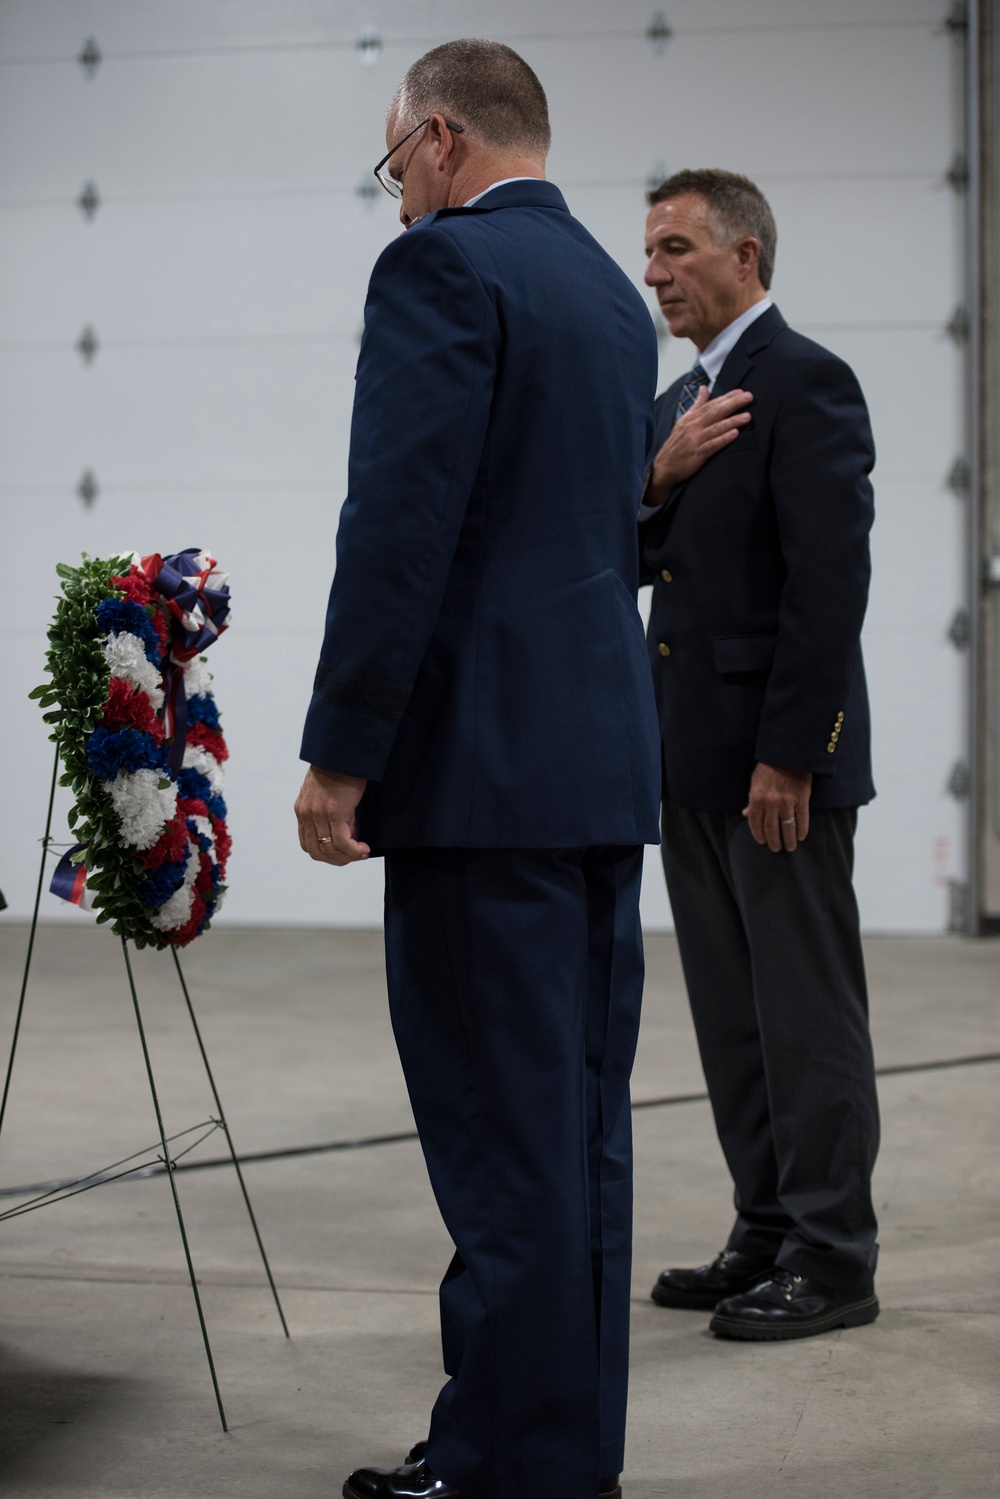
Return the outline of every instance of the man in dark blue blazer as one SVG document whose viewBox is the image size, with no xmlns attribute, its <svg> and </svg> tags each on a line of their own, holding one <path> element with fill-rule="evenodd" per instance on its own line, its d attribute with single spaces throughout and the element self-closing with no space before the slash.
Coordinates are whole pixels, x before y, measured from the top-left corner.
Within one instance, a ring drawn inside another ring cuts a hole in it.
<svg viewBox="0 0 1000 1499">
<path fill-rule="evenodd" d="M 878 1142 L 878 1117 L 864 969 L 852 875 L 857 808 L 872 798 L 868 699 L 859 638 L 868 595 L 874 449 L 865 402 L 853 372 L 835 355 L 791 330 L 768 296 L 777 237 L 770 209 L 755 185 L 734 173 L 680 172 L 649 195 L 646 272 L 673 334 L 694 340 L 699 362 L 656 401 L 656 455 L 639 517 L 644 580 L 654 583 L 648 638 L 659 712 L 663 759 L 662 855 L 694 1020 L 720 1141 L 735 1183 L 736 1221 L 725 1249 L 710 1265 L 663 1271 L 652 1294 L 664 1306 L 716 1309 L 710 1327 L 721 1336 L 750 1339 L 796 1338 L 873 1320 L 879 1314 L 873 1279 L 877 1252 L 870 1180 Z"/>
<path fill-rule="evenodd" d="M 361 1468 L 346 1481 L 346 1499 L 471 1495 L 479 1499 L 576 1499 L 620 1493 L 626 1399 L 631 1213 L 629 1077 L 636 1041 L 643 970 L 638 904 L 642 843 L 658 841 L 659 749 L 655 709 L 636 597 L 639 559 L 634 519 L 651 450 L 656 341 L 642 297 L 543 179 L 549 132 L 545 95 L 531 69 L 506 46 L 467 40 L 437 48 L 410 69 L 389 112 L 384 184 L 400 196 L 405 233 L 385 250 L 372 273 L 357 380 L 349 468 L 325 637 L 301 753 L 310 765 L 296 808 L 303 849 L 333 865 L 385 854 L 387 974 L 392 1021 L 433 1188 L 457 1252 L 440 1289 L 446 1383 L 433 1409 L 429 1436 L 399 1469 Z"/>
</svg>

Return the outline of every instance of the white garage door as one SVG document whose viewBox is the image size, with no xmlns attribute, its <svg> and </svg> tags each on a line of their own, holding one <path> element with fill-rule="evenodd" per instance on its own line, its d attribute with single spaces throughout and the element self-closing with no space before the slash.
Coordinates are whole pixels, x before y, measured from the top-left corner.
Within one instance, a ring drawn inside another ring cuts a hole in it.
<svg viewBox="0 0 1000 1499">
<path fill-rule="evenodd" d="M 878 801 L 862 816 L 857 879 L 868 929 L 938 930 L 946 923 L 946 880 L 960 862 L 960 814 L 945 785 L 963 746 L 962 663 L 946 633 L 962 594 L 962 507 L 944 483 L 961 443 L 960 351 L 944 329 L 960 296 L 961 202 L 944 178 L 960 132 L 957 46 L 940 25 L 943 0 L 687 0 L 659 12 L 635 0 L 510 0 L 496 4 L 393 0 L 370 5 L 279 0 L 6 0 L 0 9 L 0 486 L 4 512 L 2 780 L 4 827 L 0 883 L 17 916 L 30 911 L 50 762 L 40 716 L 25 694 L 39 679 L 57 561 L 114 551 L 210 546 L 233 576 L 234 627 L 211 655 L 232 755 L 228 794 L 235 845 L 226 920 L 374 924 L 381 918 L 379 865 L 335 875 L 298 854 L 290 808 L 300 776 L 298 736 L 318 651 L 345 468 L 357 338 L 370 264 L 397 228 L 393 202 L 371 188 L 387 100 L 405 67 L 427 47 L 456 34 L 492 35 L 519 48 L 549 90 L 555 141 L 550 170 L 576 213 L 641 285 L 645 179 L 687 165 L 722 165 L 749 173 L 770 197 L 780 226 L 775 296 L 787 319 L 852 362 L 871 403 L 878 448 L 875 577 L 866 640 L 873 703 Z M 649 925 L 670 924 L 655 857 L 643 899 Z M 691 364 L 691 346 L 662 342 L 663 383 Z M 47 897 L 43 913 L 80 919 Z"/>
</svg>

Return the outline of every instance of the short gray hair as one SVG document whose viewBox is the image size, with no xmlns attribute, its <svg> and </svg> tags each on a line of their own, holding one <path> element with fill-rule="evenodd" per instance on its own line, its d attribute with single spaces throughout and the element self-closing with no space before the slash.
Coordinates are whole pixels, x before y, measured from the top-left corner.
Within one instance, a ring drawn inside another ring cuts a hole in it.
<svg viewBox="0 0 1000 1499">
<path fill-rule="evenodd" d="M 535 73 L 520 55 L 504 44 L 488 40 L 468 38 L 455 40 L 434 48 L 411 66 L 395 93 L 389 112 L 401 126 L 412 128 L 421 120 L 438 111 L 464 126 L 469 139 L 498 151 L 517 150 L 533 157 L 545 157 L 552 142 L 546 96 Z"/>
<path fill-rule="evenodd" d="M 689 193 L 703 199 L 720 233 L 731 243 L 745 235 L 757 239 L 760 245 L 758 276 L 765 291 L 771 287 L 776 253 L 777 230 L 773 213 L 766 199 L 757 186 L 745 176 L 718 168 L 682 170 L 674 174 L 647 193 L 647 201 L 651 206 Z"/>
</svg>

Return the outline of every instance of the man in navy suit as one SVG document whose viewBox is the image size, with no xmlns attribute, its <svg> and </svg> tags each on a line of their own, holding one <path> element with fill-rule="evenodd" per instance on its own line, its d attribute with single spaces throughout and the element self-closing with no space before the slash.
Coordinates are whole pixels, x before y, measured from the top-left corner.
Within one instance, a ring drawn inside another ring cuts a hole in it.
<svg viewBox="0 0 1000 1499">
<path fill-rule="evenodd" d="M 868 591 L 874 448 L 865 402 L 855 376 L 841 359 L 790 329 L 769 297 L 777 234 L 770 208 L 754 184 L 732 172 L 680 172 L 649 194 L 646 276 L 674 336 L 692 339 L 700 357 L 656 402 L 656 453 L 639 518 L 644 576 L 654 587 L 648 638 L 659 712 L 663 759 L 662 854 L 688 990 L 718 1135 L 735 1184 L 736 1219 L 725 1249 L 709 1265 L 663 1271 L 651 1294 L 670 1307 L 714 1308 L 711 1330 L 730 1339 L 786 1339 L 872 1321 L 879 1314 L 873 1279 L 878 1248 L 870 1182 L 878 1141 L 878 1116 L 864 968 L 852 874 L 857 808 L 872 798 L 868 704 L 860 638 Z"/>
<path fill-rule="evenodd" d="M 411 67 L 389 111 L 382 182 L 400 198 L 405 233 L 382 253 L 371 278 L 357 378 L 349 467 L 326 630 L 301 752 L 310 765 L 296 807 L 302 849 L 334 866 L 384 853 L 387 972 L 392 1021 L 433 1188 L 456 1252 L 440 1291 L 446 1383 L 433 1409 L 429 1436 L 399 1469 L 359 1468 L 343 1488 L 346 1498 L 578 1499 L 620 1493 L 626 1399 L 631 1213 L 630 1077 L 644 976 L 638 906 L 642 843 L 658 841 L 659 751 L 656 715 L 636 597 L 639 558 L 634 520 L 651 451 L 656 341 L 642 297 L 543 178 L 550 133 L 545 96 L 532 70 L 506 46 L 467 40 L 437 48 Z"/>
</svg>

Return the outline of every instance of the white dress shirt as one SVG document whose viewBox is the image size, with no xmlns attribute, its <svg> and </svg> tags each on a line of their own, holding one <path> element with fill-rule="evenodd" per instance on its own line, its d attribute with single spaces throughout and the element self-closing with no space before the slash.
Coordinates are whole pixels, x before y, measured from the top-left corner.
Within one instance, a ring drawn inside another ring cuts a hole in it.
<svg viewBox="0 0 1000 1499">
<path fill-rule="evenodd" d="M 462 206 L 467 207 L 472 206 L 488 193 L 499 187 L 518 181 L 536 181 L 545 180 L 533 177 L 523 176 L 523 175 L 500 180 L 492 184 L 488 187 L 465 202 Z"/>
</svg>

